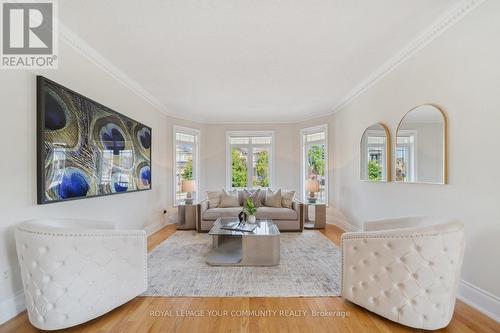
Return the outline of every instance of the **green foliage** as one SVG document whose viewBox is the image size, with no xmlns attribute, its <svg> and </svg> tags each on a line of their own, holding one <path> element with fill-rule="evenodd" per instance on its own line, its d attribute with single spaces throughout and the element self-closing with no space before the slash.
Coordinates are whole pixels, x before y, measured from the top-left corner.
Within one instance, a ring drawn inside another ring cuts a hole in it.
<svg viewBox="0 0 500 333">
<path fill-rule="evenodd" d="M 247 164 L 245 156 L 237 149 L 233 148 L 232 151 L 232 187 L 246 187 L 247 185 L 248 174 L 247 169 Z"/>
<path fill-rule="evenodd" d="M 191 158 L 190 157 L 183 169 L 181 174 L 182 180 L 193 180 L 193 162 Z"/>
<path fill-rule="evenodd" d="M 256 171 L 257 177 L 253 180 L 254 186 L 269 187 L 269 155 L 267 151 L 262 151 L 257 154 L 256 169 Z"/>
<path fill-rule="evenodd" d="M 308 154 L 308 161 L 310 172 L 315 175 L 320 176 L 324 176 L 325 172 L 324 148 L 324 146 L 316 145 L 314 145 L 309 149 Z"/>
<path fill-rule="evenodd" d="M 252 199 L 253 198 L 247 198 L 246 202 L 245 203 L 244 211 L 250 216 L 251 215 L 255 215 L 257 211 L 257 208 L 256 208 Z"/>
<path fill-rule="evenodd" d="M 368 176 L 370 181 L 377 181 L 381 180 L 382 173 L 382 169 L 380 164 L 375 160 L 370 160 L 368 163 Z"/>
</svg>

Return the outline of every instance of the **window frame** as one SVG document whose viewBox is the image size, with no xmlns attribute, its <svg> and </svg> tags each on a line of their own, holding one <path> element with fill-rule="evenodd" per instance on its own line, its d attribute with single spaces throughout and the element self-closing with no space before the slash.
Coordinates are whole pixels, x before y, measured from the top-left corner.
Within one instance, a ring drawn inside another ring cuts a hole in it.
<svg viewBox="0 0 500 333">
<path fill-rule="evenodd" d="M 300 164 L 301 162 L 300 171 L 300 195 L 301 199 L 305 202 L 307 193 L 305 190 L 306 172 L 306 147 L 305 136 L 311 134 L 323 132 L 325 133 L 325 196 L 325 204 L 328 208 L 329 204 L 329 145 L 328 124 L 321 124 L 323 125 L 314 126 L 300 129 Z"/>
<path fill-rule="evenodd" d="M 175 134 L 180 133 L 196 136 L 196 137 L 193 149 L 194 149 L 193 156 L 193 168 L 194 178 L 196 182 L 196 201 L 200 201 L 200 160 L 199 156 L 200 156 L 201 131 L 198 129 L 181 126 L 177 125 L 173 125 L 173 129 L 172 162 L 173 160 L 172 169 L 173 176 L 172 180 L 173 201 L 173 207 L 177 207 L 182 203 L 177 201 L 177 173 L 176 175 L 177 167 L 177 155 L 176 151 L 178 142 L 184 142 L 182 141 L 178 141 Z"/>
<path fill-rule="evenodd" d="M 274 183 L 274 160 L 275 140 L 274 131 L 270 130 L 253 130 L 248 131 L 232 130 L 226 132 L 226 189 L 233 190 L 232 183 L 232 147 L 248 148 L 247 167 L 247 184 L 246 188 L 250 189 L 253 188 L 253 149 L 254 147 L 261 148 L 269 148 L 269 188 L 272 188 Z M 254 137 L 271 136 L 271 144 L 231 144 L 230 141 L 231 137 Z"/>
</svg>

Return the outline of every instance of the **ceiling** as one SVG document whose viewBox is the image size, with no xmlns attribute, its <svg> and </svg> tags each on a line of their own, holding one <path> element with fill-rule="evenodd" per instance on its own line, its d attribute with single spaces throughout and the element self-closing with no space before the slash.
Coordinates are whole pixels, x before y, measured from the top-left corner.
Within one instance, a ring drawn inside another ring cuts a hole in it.
<svg viewBox="0 0 500 333">
<path fill-rule="evenodd" d="M 441 15 L 459 1 L 455 0 L 298 0 L 294 1 L 264 0 L 151 0 L 134 1 L 114 0 L 73 0 L 59 2 L 59 14 L 63 24 L 161 103 L 170 114 L 203 122 L 294 122 L 328 114 L 363 80 L 409 43 Z"/>
</svg>

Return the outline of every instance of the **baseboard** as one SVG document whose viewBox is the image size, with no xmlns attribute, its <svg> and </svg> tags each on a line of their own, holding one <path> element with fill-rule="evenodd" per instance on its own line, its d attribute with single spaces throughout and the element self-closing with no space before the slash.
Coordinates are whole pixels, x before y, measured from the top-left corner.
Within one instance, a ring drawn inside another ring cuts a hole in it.
<svg viewBox="0 0 500 333">
<path fill-rule="evenodd" d="M 156 223 L 151 224 L 146 226 L 144 229 L 144 232 L 145 230 L 147 236 L 149 236 L 155 233 L 164 227 L 168 224 L 168 218 L 162 218 L 161 220 Z"/>
<path fill-rule="evenodd" d="M 327 218 L 327 222 L 328 224 L 332 224 L 347 232 L 352 232 L 361 231 L 361 228 L 350 223 L 344 219 L 339 217 L 335 215 L 328 215 Z"/>
<path fill-rule="evenodd" d="M 5 299 L 0 303 L 0 325 L 6 322 L 25 310 L 26 309 L 25 302 L 25 297 L 22 289 L 15 294 L 11 298 Z"/>
<path fill-rule="evenodd" d="M 459 287 L 457 298 L 468 305 L 489 317 L 498 322 L 500 322 L 500 298 L 474 285 L 463 280 L 461 280 Z"/>
</svg>

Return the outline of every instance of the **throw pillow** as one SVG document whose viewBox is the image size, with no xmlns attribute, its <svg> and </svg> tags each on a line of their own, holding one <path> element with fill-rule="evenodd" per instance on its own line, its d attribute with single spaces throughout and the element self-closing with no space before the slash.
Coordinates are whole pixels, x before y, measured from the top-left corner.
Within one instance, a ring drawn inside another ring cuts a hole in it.
<svg viewBox="0 0 500 333">
<path fill-rule="evenodd" d="M 220 202 L 222 193 L 221 191 L 207 191 L 206 194 L 207 194 L 208 204 L 208 208 L 215 208 L 219 207 Z"/>
<path fill-rule="evenodd" d="M 219 206 L 221 208 L 236 207 L 240 207 L 239 202 L 238 195 L 237 191 L 233 191 L 227 192 L 227 191 L 223 189 L 221 198 Z"/>
<path fill-rule="evenodd" d="M 266 193 L 265 202 L 265 206 L 272 207 L 280 208 L 282 207 L 281 202 L 282 200 L 281 189 L 279 189 L 275 192 L 271 191 L 273 190 L 268 189 Z"/>
<path fill-rule="evenodd" d="M 292 209 L 293 205 L 293 200 L 295 193 L 295 191 L 282 191 L 282 200 L 281 202 L 282 206 L 287 208 Z"/>
<path fill-rule="evenodd" d="M 243 205 L 245 205 L 248 198 L 251 198 L 256 208 L 261 206 L 260 189 L 254 190 L 256 191 L 251 192 L 245 189 L 243 191 Z"/>
</svg>

